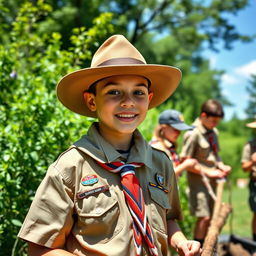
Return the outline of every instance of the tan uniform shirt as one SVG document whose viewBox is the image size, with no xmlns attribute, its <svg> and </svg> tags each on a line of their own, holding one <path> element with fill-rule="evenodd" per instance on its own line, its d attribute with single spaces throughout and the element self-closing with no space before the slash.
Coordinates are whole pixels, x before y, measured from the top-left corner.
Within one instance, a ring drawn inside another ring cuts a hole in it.
<svg viewBox="0 0 256 256">
<path fill-rule="evenodd" d="M 246 162 L 251 161 L 251 158 L 252 154 L 256 152 L 256 139 L 254 139 L 246 143 L 243 149 L 241 163 Z M 256 181 L 256 167 L 254 164 L 252 167 L 252 173 L 251 171 L 250 176 L 254 178 Z"/>
<path fill-rule="evenodd" d="M 104 162 L 110 162 L 124 160 L 120 154 L 106 141 L 99 135 L 95 123 L 90 129 L 87 135 L 83 137 L 64 153 L 50 166 L 44 179 L 38 189 L 30 209 L 18 236 L 25 240 L 51 248 L 63 248 L 77 255 L 86 255 L 131 256 L 136 254 L 133 241 L 132 225 L 133 221 L 126 204 L 121 187 L 119 175 L 109 172 L 98 165 L 94 159 Z M 167 219 L 181 219 L 181 212 L 175 176 L 169 160 L 165 154 L 151 148 L 138 131 L 134 132 L 134 144 L 131 149 L 127 162 L 144 162 L 144 166 L 136 169 L 136 173 L 143 191 L 148 218 L 159 255 L 168 255 L 167 224 Z M 163 187 L 168 190 L 167 194 L 161 189 L 149 185 L 150 182 L 157 184 L 157 178 L 162 177 Z M 148 255 L 148 249 L 144 244 L 142 255 Z M 82 180 L 93 182 L 82 186 Z M 87 195 L 79 200 L 79 195 Z"/>
<path fill-rule="evenodd" d="M 175 159 L 171 152 L 170 148 L 174 146 L 171 142 L 165 139 L 162 141 L 157 140 L 154 136 L 151 141 L 148 143 L 154 148 L 160 150 L 164 152 L 165 152 L 172 162 L 174 167 L 176 167 L 179 163 L 179 157 L 175 149 Z"/>
<path fill-rule="evenodd" d="M 208 131 L 202 124 L 198 118 L 193 125 L 197 126 L 191 131 L 188 131 L 184 136 L 184 145 L 181 153 L 181 157 L 189 157 L 197 159 L 200 164 L 203 168 L 211 169 L 215 169 L 215 167 L 220 159 L 218 152 L 219 150 L 218 138 L 218 134 L 217 129 L 213 129 L 212 131 Z M 201 175 L 190 172 L 188 172 L 188 180 L 192 183 L 196 182 L 195 186 L 199 185 L 203 186 Z M 208 140 L 210 133 L 212 133 L 214 142 L 217 148 L 217 152 L 215 154 Z"/>
<path fill-rule="evenodd" d="M 154 137 L 153 137 L 151 141 L 149 143 L 153 148 L 163 151 L 168 155 L 171 160 L 172 160 L 172 156 L 170 151 L 169 149 L 172 145 L 172 143 L 167 140 L 163 140 L 163 142 L 162 142 L 158 140 Z"/>
</svg>

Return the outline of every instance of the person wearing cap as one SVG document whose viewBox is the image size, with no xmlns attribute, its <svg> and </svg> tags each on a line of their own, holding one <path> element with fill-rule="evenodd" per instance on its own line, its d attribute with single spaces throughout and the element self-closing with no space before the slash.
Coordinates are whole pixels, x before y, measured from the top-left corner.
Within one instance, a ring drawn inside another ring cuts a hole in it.
<svg viewBox="0 0 256 256">
<path fill-rule="evenodd" d="M 215 188 L 216 190 L 217 179 L 225 178 L 231 170 L 230 166 L 224 164 L 220 157 L 219 152 L 218 132 L 216 127 L 224 116 L 224 112 L 221 103 L 214 99 L 207 99 L 201 106 L 201 110 L 200 115 L 193 124 L 195 127 L 194 129 L 185 133 L 183 138 L 184 144 L 180 155 L 182 159 L 196 158 L 199 164 L 199 168 L 188 168 L 187 176 L 189 189 L 189 198 L 191 214 L 197 217 L 197 219 L 194 231 L 194 239 L 203 244 L 209 226 L 214 204 L 214 200 L 210 191 L 209 186 L 214 194 Z M 208 182 L 206 184 L 204 177 L 208 178 Z"/>
<path fill-rule="evenodd" d="M 187 125 L 184 121 L 183 115 L 177 110 L 169 109 L 171 110 L 166 110 L 159 114 L 158 124 L 155 129 L 153 137 L 149 144 L 153 147 L 160 150 L 164 151 L 169 157 L 172 160 L 176 176 L 180 176 L 184 170 L 191 167 L 196 168 L 197 160 L 195 159 L 185 159 L 182 163 L 177 152 L 177 140 L 180 135 L 182 131 L 191 130 L 195 127 Z"/>
<path fill-rule="evenodd" d="M 169 245 L 176 249 L 180 255 L 194 256 L 200 254 L 200 242 L 187 240 L 181 231 L 176 221 L 181 218 L 181 213 L 175 174 L 168 158 L 165 154 L 151 148 L 136 128 L 144 120 L 148 109 L 157 106 L 166 100 L 174 91 L 178 85 L 181 78 L 181 73 L 179 69 L 169 66 L 147 64 L 138 50 L 122 35 L 114 35 L 105 41 L 94 54 L 90 68 L 82 69 L 66 75 L 60 81 L 57 86 L 57 97 L 69 110 L 85 116 L 98 118 L 98 122 L 93 123 L 87 134 L 62 153 L 58 158 L 49 168 L 44 179 L 40 185 L 18 236 L 28 242 L 28 255 L 63 255 L 96 256 L 100 255 L 117 256 L 149 255 L 158 256 L 169 255 Z"/>
<path fill-rule="evenodd" d="M 252 230 L 252 235 L 253 241 L 256 241 L 256 137 L 255 137 L 249 141 L 244 145 L 243 149 L 241 162 L 242 166 L 242 168 L 245 172 L 249 172 L 250 179 L 249 184 L 249 204 L 250 208 L 253 213 L 251 226 Z M 249 123 L 246 124 L 247 127 L 255 129 L 256 127 L 256 121 Z"/>
</svg>

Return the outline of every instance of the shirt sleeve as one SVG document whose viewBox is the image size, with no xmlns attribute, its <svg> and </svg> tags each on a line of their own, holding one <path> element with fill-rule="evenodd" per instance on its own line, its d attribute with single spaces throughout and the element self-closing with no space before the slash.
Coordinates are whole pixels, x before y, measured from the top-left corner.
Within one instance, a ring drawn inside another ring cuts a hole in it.
<svg viewBox="0 0 256 256">
<path fill-rule="evenodd" d="M 250 145 L 248 142 L 243 148 L 241 161 L 242 163 L 247 162 L 251 160 L 251 152 Z"/>
<path fill-rule="evenodd" d="M 61 248 L 64 246 L 66 238 L 70 232 L 73 224 L 73 210 L 74 204 L 72 198 L 72 192 L 65 180 L 57 169 L 52 164 L 49 168 L 45 177 L 39 186 L 31 206 L 19 233 L 18 236 L 22 239 L 44 246 L 51 248 Z"/>
<path fill-rule="evenodd" d="M 181 209 L 179 196 L 178 189 L 177 185 L 176 176 L 173 171 L 173 175 L 171 177 L 170 187 L 169 198 L 171 209 L 167 211 L 167 218 L 165 219 L 169 220 L 171 219 L 174 220 L 182 220 L 182 218 L 183 218 Z"/>
<path fill-rule="evenodd" d="M 197 137 L 195 133 L 190 131 L 184 135 L 184 141 L 182 149 L 181 154 L 180 153 L 181 158 L 184 157 L 193 157 L 195 152 L 195 150 L 197 146 Z"/>
</svg>

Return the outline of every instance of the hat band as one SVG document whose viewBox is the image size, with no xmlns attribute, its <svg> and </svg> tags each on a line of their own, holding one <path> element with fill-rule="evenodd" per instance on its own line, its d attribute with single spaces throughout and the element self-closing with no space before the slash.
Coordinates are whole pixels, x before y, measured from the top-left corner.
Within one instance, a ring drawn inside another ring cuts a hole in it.
<svg viewBox="0 0 256 256">
<path fill-rule="evenodd" d="M 118 65 L 136 64 L 145 64 L 144 62 L 137 59 L 126 57 L 128 58 L 116 58 L 110 59 L 101 63 L 102 64 L 97 65 L 98 67 L 101 66 Z"/>
</svg>

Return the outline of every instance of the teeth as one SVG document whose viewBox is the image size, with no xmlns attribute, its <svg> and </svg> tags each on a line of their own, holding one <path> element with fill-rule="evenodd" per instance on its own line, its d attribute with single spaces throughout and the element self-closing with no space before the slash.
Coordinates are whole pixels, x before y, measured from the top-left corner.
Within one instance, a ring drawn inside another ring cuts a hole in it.
<svg viewBox="0 0 256 256">
<path fill-rule="evenodd" d="M 131 118 L 135 116 L 136 115 L 130 114 L 122 114 L 118 115 L 118 117 L 125 118 Z"/>
</svg>

